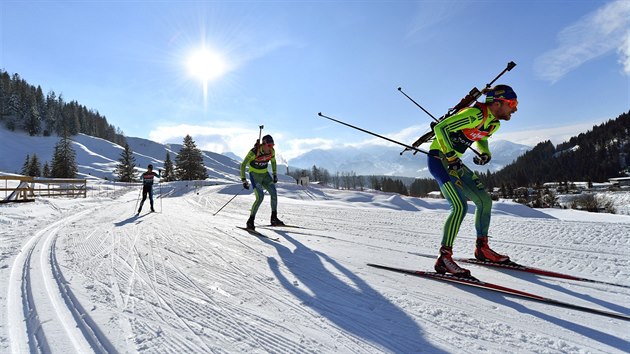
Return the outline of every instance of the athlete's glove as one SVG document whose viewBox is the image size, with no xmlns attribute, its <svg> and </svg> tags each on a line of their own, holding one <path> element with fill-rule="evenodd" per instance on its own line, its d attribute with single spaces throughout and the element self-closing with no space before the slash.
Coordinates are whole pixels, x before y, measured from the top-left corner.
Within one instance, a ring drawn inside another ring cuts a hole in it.
<svg viewBox="0 0 630 354">
<path fill-rule="evenodd" d="M 277 174 L 273 174 L 273 183 L 277 183 L 278 181 L 278 179 Z"/>
<path fill-rule="evenodd" d="M 485 153 L 481 153 L 478 157 L 476 156 L 473 158 L 473 162 L 478 165 L 484 165 L 491 161 L 491 157 L 489 154 Z"/>
<path fill-rule="evenodd" d="M 249 184 L 247 180 L 245 178 L 243 181 L 242 179 L 242 184 L 244 189 L 249 189 Z"/>
</svg>

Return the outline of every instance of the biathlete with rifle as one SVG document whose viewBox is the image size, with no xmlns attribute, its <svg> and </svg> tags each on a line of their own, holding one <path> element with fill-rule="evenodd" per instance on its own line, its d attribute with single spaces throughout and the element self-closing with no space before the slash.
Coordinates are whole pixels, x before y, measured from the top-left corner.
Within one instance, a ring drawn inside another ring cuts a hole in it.
<svg viewBox="0 0 630 354">
<path fill-rule="evenodd" d="M 492 200 L 478 176 L 462 163 L 460 157 L 474 142 L 480 154 L 472 159 L 475 164 L 484 165 L 491 160 L 487 139 L 499 129 L 501 120 L 509 121 L 512 114 L 516 112 L 518 103 L 516 94 L 510 86 L 498 85 L 485 90 L 486 98 L 485 103 L 478 102 L 472 107 L 465 108 L 437 123 L 433 128 L 435 138 L 430 147 L 428 162 L 429 171 L 437 181 L 442 193 L 451 206 L 451 211 L 445 222 L 439 255 L 434 267 L 437 273 L 449 273 L 459 276 L 470 277 L 470 270 L 459 267 L 452 258 L 454 242 L 467 211 L 467 200 L 473 201 L 476 207 L 475 215 L 476 241 L 475 257 L 480 260 L 498 263 L 509 262 L 509 257 L 495 252 L 488 245 L 488 232 L 490 224 Z"/>
<path fill-rule="evenodd" d="M 245 176 L 246 167 L 249 166 L 249 175 L 256 199 L 251 208 L 250 212 L 250 216 L 246 224 L 247 229 L 254 230 L 255 228 L 254 222 L 256 214 L 264 198 L 264 193 L 263 188 L 269 192 L 271 199 L 271 226 L 283 226 L 284 224 L 277 216 L 277 193 L 275 185 L 278 181 L 274 146 L 274 141 L 271 135 L 265 135 L 260 144 L 256 143 L 253 149 L 250 150 L 240 166 L 240 174 L 244 189 L 249 189 L 249 184 Z M 268 163 L 271 162 L 272 171 L 272 175 L 268 174 Z"/>
</svg>

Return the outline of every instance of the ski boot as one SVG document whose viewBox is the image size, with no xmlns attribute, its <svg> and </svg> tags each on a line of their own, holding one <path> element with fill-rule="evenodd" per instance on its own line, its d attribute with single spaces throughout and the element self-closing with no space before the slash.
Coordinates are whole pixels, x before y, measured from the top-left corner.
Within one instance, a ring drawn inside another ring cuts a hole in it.
<svg viewBox="0 0 630 354">
<path fill-rule="evenodd" d="M 488 244 L 488 239 L 487 235 L 482 237 L 478 237 L 476 243 L 476 248 L 474 254 L 476 259 L 482 261 L 497 263 L 506 263 L 510 262 L 509 256 L 499 254 L 491 249 Z"/>
<path fill-rule="evenodd" d="M 452 258 L 452 247 L 442 246 L 440 249 L 440 255 L 436 261 L 434 268 L 436 272 L 442 274 L 449 273 L 457 277 L 469 277 L 472 275 L 468 269 L 461 268 Z"/>
<path fill-rule="evenodd" d="M 271 226 L 285 226 L 285 225 L 282 221 L 277 218 L 277 211 L 272 211 L 270 223 L 271 223 Z"/>
<path fill-rule="evenodd" d="M 255 218 L 254 216 L 250 216 L 248 220 L 247 219 L 246 228 L 249 230 L 255 230 L 254 220 Z"/>
</svg>

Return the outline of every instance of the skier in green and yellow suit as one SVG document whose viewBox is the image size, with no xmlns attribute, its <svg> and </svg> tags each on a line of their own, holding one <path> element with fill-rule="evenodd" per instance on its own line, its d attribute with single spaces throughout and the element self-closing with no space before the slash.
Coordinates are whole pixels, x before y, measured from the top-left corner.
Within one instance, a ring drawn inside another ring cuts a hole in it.
<svg viewBox="0 0 630 354">
<path fill-rule="evenodd" d="M 501 120 L 509 121 L 512 114 L 516 112 L 518 103 L 516 94 L 510 86 L 498 85 L 487 90 L 485 103 L 477 103 L 472 107 L 466 108 L 434 125 L 435 138 L 430 147 L 428 162 L 428 169 L 438 182 L 441 192 L 451 205 L 451 211 L 444 225 L 442 242 L 435 268 L 438 273 L 449 273 L 459 276 L 470 276 L 470 271 L 458 266 L 452 259 L 452 247 L 464 217 L 467 212 L 467 200 L 473 201 L 476 207 L 475 216 L 475 225 L 477 236 L 475 257 L 480 260 L 500 263 L 509 262 L 509 257 L 495 252 L 488 247 L 488 233 L 491 215 L 492 200 L 477 175 L 461 162 L 460 157 L 474 142 L 481 156 L 473 158 L 474 164 L 485 165 L 491 158 L 487 139 L 499 129 Z"/>
<path fill-rule="evenodd" d="M 274 141 L 271 135 L 265 135 L 262 139 L 261 144 L 257 144 L 254 148 L 250 150 L 240 166 L 240 174 L 244 189 L 249 189 L 249 184 L 245 176 L 245 168 L 249 166 L 250 179 L 256 199 L 251 208 L 250 215 L 246 225 L 248 229 L 255 230 L 254 222 L 256 214 L 264 198 L 264 193 L 263 188 L 267 190 L 271 197 L 271 226 L 281 226 L 285 224 L 277 218 L 277 193 L 275 185 L 278 181 L 274 146 Z M 269 161 L 271 162 L 272 172 L 272 176 L 269 175 L 268 168 Z"/>
</svg>

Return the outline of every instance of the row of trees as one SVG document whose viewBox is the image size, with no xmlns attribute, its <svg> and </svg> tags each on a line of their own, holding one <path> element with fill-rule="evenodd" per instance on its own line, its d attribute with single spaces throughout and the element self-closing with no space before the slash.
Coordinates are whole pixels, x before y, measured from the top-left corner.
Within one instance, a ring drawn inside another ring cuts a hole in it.
<svg viewBox="0 0 630 354">
<path fill-rule="evenodd" d="M 437 182 L 433 179 L 414 179 L 409 186 L 400 178 L 384 176 L 357 176 L 355 172 L 338 172 L 331 174 L 327 169 L 320 167 L 314 165 L 310 170 L 304 169 L 296 169 L 287 173 L 298 181 L 300 177 L 308 176 L 309 180 L 318 182 L 324 185 L 329 185 L 335 188 L 352 189 L 363 190 L 367 185 L 370 189 L 386 192 L 390 192 L 419 197 L 427 196 L 429 192 L 439 190 Z"/>
<path fill-rule="evenodd" d="M 185 136 L 183 141 L 183 145 L 175 159 L 175 165 L 171 159 L 168 151 L 164 161 L 164 169 L 161 174 L 161 180 L 166 182 L 177 180 L 203 180 L 208 178 L 207 172 L 203 160 L 203 153 L 196 145 L 190 134 Z M 135 170 L 137 165 L 131 149 L 128 144 L 125 144 L 124 149 L 121 153 L 115 174 L 120 182 L 133 182 L 138 180 Z"/>
<path fill-rule="evenodd" d="M 55 134 L 61 136 L 67 134 L 72 136 L 81 133 L 105 139 L 118 144 L 123 145 L 126 140 L 121 130 L 108 123 L 106 118 L 96 111 L 89 109 L 75 101 L 66 102 L 62 95 L 51 91 L 45 95 L 40 86 L 35 87 L 29 84 L 16 73 L 11 76 L 4 70 L 0 70 L 0 119 L 9 130 L 25 130 L 30 136 L 41 135 L 48 136 Z"/>
<path fill-rule="evenodd" d="M 502 183 L 517 186 L 532 186 L 551 181 L 564 181 L 606 182 L 610 177 L 621 177 L 628 173 L 630 162 L 630 111 L 614 119 L 595 127 L 590 131 L 571 138 L 568 142 L 555 146 L 549 141 L 541 142 L 531 150 L 521 156 L 511 164 L 494 173 L 481 173 L 480 178 L 488 188 L 499 187 Z"/>
<path fill-rule="evenodd" d="M 49 165 L 47 161 L 42 165 L 37 154 L 27 155 L 21 173 L 28 176 L 58 178 L 75 178 L 78 171 L 76 160 L 76 154 L 72 146 L 72 140 L 65 134 L 55 146 L 52 163 Z M 161 176 L 161 181 L 188 180 L 205 180 L 208 176 L 203 161 L 203 155 L 201 150 L 197 148 L 195 143 L 191 136 L 187 135 L 184 139 L 183 145 L 175 159 L 174 164 L 167 151 Z M 131 149 L 126 141 L 114 173 L 118 181 L 125 182 L 134 182 L 138 180 L 136 169 L 137 165 Z"/>
<path fill-rule="evenodd" d="M 64 135 L 55 146 L 51 164 L 50 166 L 46 160 L 42 166 L 41 162 L 36 154 L 26 156 L 26 159 L 21 172 L 23 175 L 37 177 L 64 178 L 75 178 L 78 171 L 78 167 L 76 161 L 76 154 L 71 144 L 71 141 L 67 135 Z"/>
</svg>

